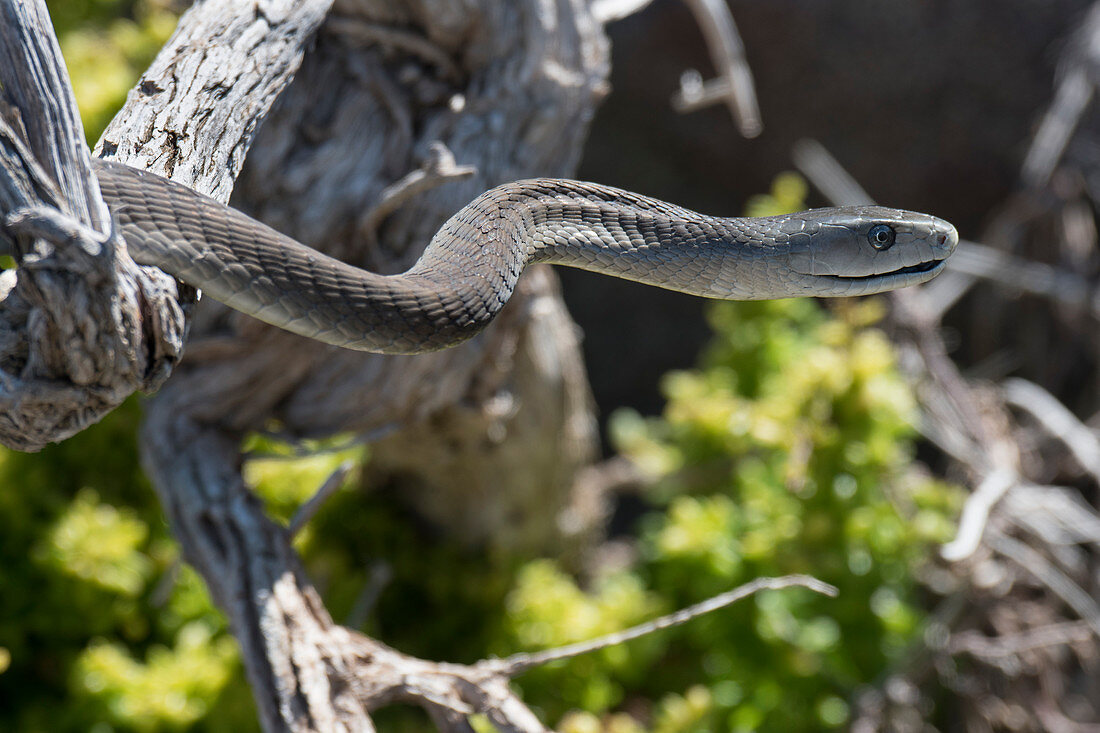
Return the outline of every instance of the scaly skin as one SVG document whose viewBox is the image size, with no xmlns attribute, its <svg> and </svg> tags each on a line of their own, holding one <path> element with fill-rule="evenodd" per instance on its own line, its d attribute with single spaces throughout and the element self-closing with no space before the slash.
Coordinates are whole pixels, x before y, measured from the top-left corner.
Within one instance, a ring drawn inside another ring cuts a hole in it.
<svg viewBox="0 0 1100 733">
<path fill-rule="evenodd" d="M 724 218 L 702 215 L 674 205 L 610 187 L 561 179 L 537 179 L 502 185 L 483 194 L 452 216 L 433 238 L 420 260 L 404 274 L 386 276 L 358 269 L 320 253 L 222 204 L 160 177 L 115 163 L 94 161 L 103 196 L 117 218 L 131 254 L 138 263 L 157 266 L 233 308 L 290 331 L 337 346 L 381 353 L 413 354 L 454 346 L 481 331 L 507 302 L 523 269 L 533 261 L 572 266 L 709 298 L 747 300 L 791 297 L 864 295 L 924 282 L 939 274 L 959 240 L 954 226 L 933 216 L 879 207 L 846 207 L 764 218 Z M 871 242 L 877 232 L 890 242 Z"/>
</svg>

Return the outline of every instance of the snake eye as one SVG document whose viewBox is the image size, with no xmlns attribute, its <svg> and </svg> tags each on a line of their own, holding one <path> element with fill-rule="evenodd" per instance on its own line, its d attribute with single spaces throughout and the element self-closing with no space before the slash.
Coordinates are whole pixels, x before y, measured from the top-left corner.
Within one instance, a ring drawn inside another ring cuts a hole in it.
<svg viewBox="0 0 1100 733">
<path fill-rule="evenodd" d="M 868 233 L 868 240 L 873 247 L 878 250 L 884 250 L 892 246 L 895 240 L 896 234 L 894 229 L 888 225 L 884 224 L 879 224 L 872 227 Z"/>
</svg>

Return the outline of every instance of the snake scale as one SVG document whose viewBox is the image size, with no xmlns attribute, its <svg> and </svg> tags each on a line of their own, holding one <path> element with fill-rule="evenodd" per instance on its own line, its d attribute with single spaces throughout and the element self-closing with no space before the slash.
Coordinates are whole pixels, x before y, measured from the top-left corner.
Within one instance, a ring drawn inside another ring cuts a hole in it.
<svg viewBox="0 0 1100 733">
<path fill-rule="evenodd" d="M 117 163 L 97 159 L 95 169 L 105 201 L 112 210 L 134 261 L 160 268 L 231 307 L 282 328 L 340 347 L 383 353 L 412 354 L 454 346 L 481 331 L 507 302 L 525 266 L 536 261 L 571 266 L 709 298 L 747 300 L 807 296 L 844 296 L 870 294 L 927 281 L 942 271 L 959 238 L 953 226 L 934 216 L 875 206 L 833 208 L 765 218 L 725 218 L 709 216 L 638 194 L 596 184 L 557 179 L 525 180 L 491 189 L 461 209 L 443 225 L 414 266 L 401 275 L 380 275 L 350 266 L 306 246 L 233 209 L 164 178 Z"/>
</svg>

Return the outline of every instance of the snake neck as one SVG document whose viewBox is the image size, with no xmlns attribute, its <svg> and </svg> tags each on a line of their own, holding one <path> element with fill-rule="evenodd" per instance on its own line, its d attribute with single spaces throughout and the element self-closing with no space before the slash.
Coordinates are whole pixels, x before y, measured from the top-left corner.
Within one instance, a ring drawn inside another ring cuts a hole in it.
<svg viewBox="0 0 1100 733">
<path fill-rule="evenodd" d="M 784 254 L 757 220 L 708 216 L 658 200 L 606 186 L 555 179 L 532 179 L 502 186 L 487 192 L 459 212 L 442 227 L 419 262 L 406 275 L 427 276 L 437 282 L 461 283 L 474 290 L 488 277 L 496 292 L 511 293 L 525 265 L 534 263 L 547 263 L 583 269 L 704 297 L 749 299 L 757 296 L 750 285 L 763 281 L 762 273 Z M 470 250 L 455 243 L 480 242 L 480 246 Z"/>
<path fill-rule="evenodd" d="M 405 274 L 386 276 L 361 270 L 324 255 L 210 199 L 164 179 L 116 164 L 95 162 L 102 192 L 115 214 L 134 260 L 161 268 L 236 309 L 277 326 L 336 346 L 383 353 L 417 353 L 449 347 L 470 338 L 489 324 L 510 298 L 525 266 L 536 261 L 562 264 L 710 298 L 747 299 L 801 295 L 859 295 L 924 281 L 938 274 L 958 239 L 951 225 L 923 214 L 875 208 L 825 210 L 782 217 L 747 219 L 710 217 L 654 199 L 600 185 L 555 179 L 538 179 L 503 185 L 478 197 L 443 224 L 419 261 Z M 868 219 L 890 222 L 899 244 L 880 253 L 867 238 Z"/>
</svg>

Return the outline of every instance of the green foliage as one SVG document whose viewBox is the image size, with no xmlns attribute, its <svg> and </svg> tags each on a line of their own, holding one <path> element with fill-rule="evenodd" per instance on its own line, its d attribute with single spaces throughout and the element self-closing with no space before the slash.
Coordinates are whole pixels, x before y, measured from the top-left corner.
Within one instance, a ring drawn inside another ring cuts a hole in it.
<svg viewBox="0 0 1100 733">
<path fill-rule="evenodd" d="M 514 640 L 512 648 L 549 648 L 586 640 L 637 624 L 664 610 L 657 597 L 647 591 L 638 576 L 626 572 L 611 574 L 601 578 L 585 593 L 550 560 L 540 560 L 529 564 L 518 573 L 515 590 L 509 595 L 507 611 Z M 625 645 L 620 645 L 543 669 L 536 669 L 525 677 L 525 688 L 542 688 L 585 709 L 602 710 L 609 708 L 622 698 L 625 684 L 636 682 L 654 660 L 660 644 L 656 639 L 647 638 Z"/>
<path fill-rule="evenodd" d="M 153 646 L 148 650 L 145 661 L 137 661 L 121 644 L 96 641 L 79 657 L 75 673 L 77 690 L 99 701 L 110 719 L 122 722 L 132 730 L 147 731 L 191 724 L 203 717 L 233 672 L 237 648 L 232 639 L 223 635 L 219 637 L 202 622 L 193 622 L 180 629 L 174 647 Z"/>
<path fill-rule="evenodd" d="M 140 551 L 148 537 L 148 528 L 132 511 L 101 503 L 95 490 L 87 489 L 81 491 L 60 516 L 40 547 L 40 557 L 44 564 L 54 567 L 58 572 L 97 586 L 122 597 L 132 598 L 137 596 L 146 585 L 153 569 L 153 562 Z"/>
<path fill-rule="evenodd" d="M 0 451 L 0 618 L 0 730 L 84 731 L 98 723 L 103 730 L 159 730 L 192 727 L 214 708 L 237 729 L 256 729 L 255 714 L 247 694 L 231 705 L 219 699 L 241 675 L 234 644 L 219 613 L 213 607 L 201 582 L 189 568 L 177 573 L 179 552 L 169 537 L 157 502 L 138 466 L 135 436 L 138 419 L 137 401 L 129 401 L 100 424 L 36 455 Z"/>
<path fill-rule="evenodd" d="M 655 509 L 640 522 L 639 563 L 584 590 L 545 562 L 525 569 L 509 600 L 509 628 L 515 644 L 536 648 L 569 642 L 562 619 L 587 618 L 608 605 L 602 600 L 608 580 L 633 591 L 591 631 L 627 626 L 662 609 L 686 606 L 758 577 L 807 572 L 840 588 L 838 600 L 797 589 L 763 594 L 617 653 L 627 659 L 579 660 L 523 678 L 527 699 L 560 719 L 563 731 L 657 731 L 664 733 L 722 730 L 808 731 L 843 728 L 848 721 L 848 699 L 856 686 L 870 682 L 900 658 L 923 624 L 912 574 L 932 545 L 950 538 L 961 495 L 953 488 L 922 476 L 911 469 L 916 403 L 895 368 L 893 352 L 883 333 L 868 327 L 882 315 L 876 301 L 840 304 L 832 316 L 811 300 L 715 304 L 708 314 L 716 335 L 697 370 L 668 374 L 663 385 L 668 402 L 662 418 L 647 419 L 627 410 L 613 415 L 610 428 L 617 446 L 655 480 L 648 497 Z M 774 213 L 801 190 L 793 180 L 779 180 L 771 196 L 757 199 L 755 213 Z M 635 715 L 611 712 L 620 705 Z M 683 696 L 661 696 L 681 688 Z"/>
<path fill-rule="evenodd" d="M 805 208 L 804 202 L 808 192 L 807 182 L 797 173 L 787 171 L 777 175 L 769 193 L 751 197 L 746 204 L 746 216 L 758 217 L 778 215 L 801 210 Z"/>
</svg>

